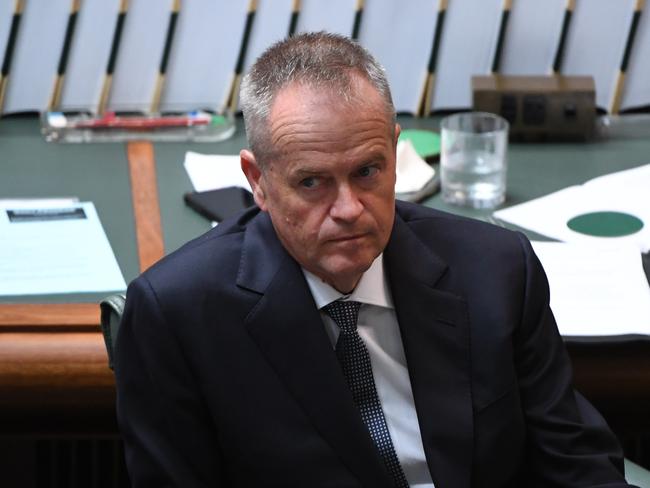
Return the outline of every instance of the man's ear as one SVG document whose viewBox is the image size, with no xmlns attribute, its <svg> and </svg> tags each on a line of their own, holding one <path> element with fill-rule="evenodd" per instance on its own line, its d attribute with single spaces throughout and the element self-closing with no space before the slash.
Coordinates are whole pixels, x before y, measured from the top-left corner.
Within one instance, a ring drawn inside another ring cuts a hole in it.
<svg viewBox="0 0 650 488">
<path fill-rule="evenodd" d="M 395 124 L 394 137 L 394 146 L 396 149 L 397 144 L 401 131 L 401 126 L 397 123 Z"/>
<path fill-rule="evenodd" d="M 266 204 L 265 206 L 266 197 L 264 189 L 265 183 L 263 173 L 259 166 L 253 153 L 250 150 L 244 149 L 240 151 L 240 160 L 241 168 L 245 175 L 252 189 L 255 202 L 261 210 L 266 210 Z"/>
</svg>

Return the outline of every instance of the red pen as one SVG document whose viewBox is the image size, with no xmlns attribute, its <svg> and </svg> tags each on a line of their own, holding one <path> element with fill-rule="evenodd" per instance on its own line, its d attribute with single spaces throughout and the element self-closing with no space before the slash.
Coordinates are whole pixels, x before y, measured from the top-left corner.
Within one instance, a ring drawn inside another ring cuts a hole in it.
<svg viewBox="0 0 650 488">
<path fill-rule="evenodd" d="M 121 116 L 116 116 L 115 113 L 107 113 L 103 117 L 96 119 L 86 119 L 76 120 L 72 117 L 69 121 L 63 113 L 49 113 L 48 120 L 51 126 L 55 127 L 75 129 L 119 129 L 146 130 L 162 128 L 185 127 L 212 125 L 217 125 L 225 122 L 224 116 L 214 115 L 204 112 L 192 112 L 188 115 L 170 116 L 133 116 L 129 117 Z"/>
</svg>

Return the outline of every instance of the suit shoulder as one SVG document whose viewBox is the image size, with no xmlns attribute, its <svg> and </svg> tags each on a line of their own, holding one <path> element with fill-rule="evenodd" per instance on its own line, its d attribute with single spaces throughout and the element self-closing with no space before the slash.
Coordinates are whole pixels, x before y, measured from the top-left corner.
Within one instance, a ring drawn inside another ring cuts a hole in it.
<svg viewBox="0 0 650 488">
<path fill-rule="evenodd" d="M 177 288 L 201 282 L 203 276 L 219 274 L 225 276 L 227 270 L 234 268 L 234 273 L 239 263 L 239 258 L 246 229 L 249 223 L 259 212 L 255 209 L 244 213 L 239 218 L 229 219 L 220 224 L 216 227 L 189 241 L 176 250 L 164 257 L 142 274 L 155 288 L 173 286 Z"/>
<path fill-rule="evenodd" d="M 443 254 L 471 253 L 492 254 L 515 253 L 520 256 L 522 243 L 527 243 L 527 238 L 521 233 L 478 220 L 407 202 L 398 202 L 396 207 L 398 216 L 421 240 L 430 245 L 439 252 Z"/>
<path fill-rule="evenodd" d="M 516 232 L 473 218 L 467 217 L 424 206 L 420 204 L 398 201 L 396 205 L 397 214 L 408 226 L 415 227 L 422 223 L 433 225 L 447 226 L 484 232 L 494 232 L 499 235 L 512 235 L 513 237 Z"/>
</svg>

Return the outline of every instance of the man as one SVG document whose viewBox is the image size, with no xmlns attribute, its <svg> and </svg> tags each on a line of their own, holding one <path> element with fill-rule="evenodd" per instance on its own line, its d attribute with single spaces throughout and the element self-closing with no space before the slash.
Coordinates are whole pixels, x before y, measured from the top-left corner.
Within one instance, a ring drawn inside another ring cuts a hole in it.
<svg viewBox="0 0 650 488">
<path fill-rule="evenodd" d="M 614 438 L 593 408 L 572 390 L 570 365 L 549 308 L 547 280 L 527 240 L 520 234 L 410 204 L 394 203 L 395 151 L 399 132 L 385 74 L 369 54 L 346 38 L 322 33 L 301 35 L 274 45 L 260 57 L 243 82 L 241 97 L 250 149 L 241 151 L 241 166 L 252 187 L 257 207 L 226 222 L 162 260 L 130 285 L 117 350 L 118 415 L 134 487 L 414 487 L 459 488 L 470 487 L 627 486 L 621 473 L 622 459 Z"/>
</svg>

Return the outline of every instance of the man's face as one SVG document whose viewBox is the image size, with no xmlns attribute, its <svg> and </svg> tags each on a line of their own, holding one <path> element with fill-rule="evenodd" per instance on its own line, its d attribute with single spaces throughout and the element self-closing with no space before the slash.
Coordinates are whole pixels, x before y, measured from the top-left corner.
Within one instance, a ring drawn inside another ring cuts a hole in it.
<svg viewBox="0 0 650 488">
<path fill-rule="evenodd" d="M 277 157 L 260 170 L 252 153 L 245 151 L 241 152 L 242 167 L 253 187 L 256 202 L 262 210 L 269 212 L 274 227 L 284 247 L 302 266 L 342 292 L 349 292 L 387 244 L 394 220 L 395 155 L 399 127 L 393 127 L 384 109 L 382 98 L 368 82 L 360 77 L 354 77 L 355 95 L 353 102 L 344 102 L 331 91 L 292 84 L 277 93 L 269 118 L 270 139 Z"/>
</svg>

